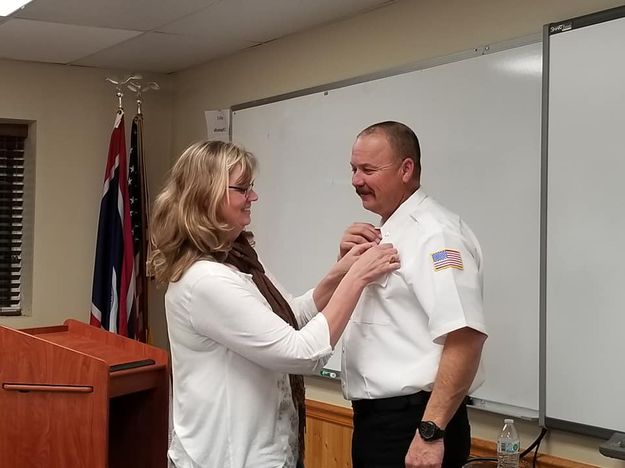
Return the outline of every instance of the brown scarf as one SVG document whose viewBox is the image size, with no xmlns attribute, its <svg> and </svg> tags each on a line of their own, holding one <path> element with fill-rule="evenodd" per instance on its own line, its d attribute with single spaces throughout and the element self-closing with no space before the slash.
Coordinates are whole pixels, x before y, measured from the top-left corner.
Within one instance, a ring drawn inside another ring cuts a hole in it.
<svg viewBox="0 0 625 468">
<path fill-rule="evenodd" d="M 243 232 L 235 241 L 224 262 L 236 267 L 242 272 L 252 275 L 252 280 L 270 305 L 274 313 L 287 323 L 297 330 L 299 327 L 290 305 L 267 277 L 255 251 L 248 240 L 252 233 Z M 298 436 L 299 446 L 299 462 L 303 465 L 304 455 L 305 407 L 305 394 L 303 376 L 290 374 L 289 377 L 293 401 L 298 414 L 299 424 L 299 432 Z"/>
</svg>

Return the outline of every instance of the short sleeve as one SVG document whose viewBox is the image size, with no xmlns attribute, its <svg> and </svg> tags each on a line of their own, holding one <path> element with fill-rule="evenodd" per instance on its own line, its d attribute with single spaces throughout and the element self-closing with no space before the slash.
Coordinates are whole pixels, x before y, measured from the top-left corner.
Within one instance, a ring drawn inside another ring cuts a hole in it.
<svg viewBox="0 0 625 468">
<path fill-rule="evenodd" d="M 433 341 L 440 343 L 449 332 L 465 327 L 469 327 L 486 334 L 483 313 L 483 306 L 481 261 L 479 247 L 459 232 L 441 228 L 427 237 L 418 247 L 416 254 L 408 264 L 410 285 L 428 317 L 428 325 Z"/>
</svg>

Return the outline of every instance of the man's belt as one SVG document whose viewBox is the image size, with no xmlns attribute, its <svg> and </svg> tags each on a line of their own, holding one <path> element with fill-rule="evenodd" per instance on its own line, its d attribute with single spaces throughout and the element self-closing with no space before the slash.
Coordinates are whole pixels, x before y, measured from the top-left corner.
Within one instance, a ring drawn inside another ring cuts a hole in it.
<svg viewBox="0 0 625 468">
<path fill-rule="evenodd" d="M 414 394 L 386 398 L 374 399 L 362 399 L 352 401 L 352 405 L 355 412 L 382 411 L 395 411 L 404 409 L 415 406 L 422 406 L 427 405 L 431 392 L 421 391 Z"/>
</svg>

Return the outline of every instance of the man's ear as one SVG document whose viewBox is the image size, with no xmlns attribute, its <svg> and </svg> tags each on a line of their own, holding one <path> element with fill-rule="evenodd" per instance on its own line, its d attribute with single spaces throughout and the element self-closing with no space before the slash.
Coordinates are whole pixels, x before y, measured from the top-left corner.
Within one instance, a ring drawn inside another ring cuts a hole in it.
<svg viewBox="0 0 625 468">
<path fill-rule="evenodd" d="M 410 158 L 406 158 L 402 161 L 401 170 L 402 182 L 406 183 L 410 182 L 413 178 L 415 170 L 415 165 L 414 161 Z"/>
</svg>

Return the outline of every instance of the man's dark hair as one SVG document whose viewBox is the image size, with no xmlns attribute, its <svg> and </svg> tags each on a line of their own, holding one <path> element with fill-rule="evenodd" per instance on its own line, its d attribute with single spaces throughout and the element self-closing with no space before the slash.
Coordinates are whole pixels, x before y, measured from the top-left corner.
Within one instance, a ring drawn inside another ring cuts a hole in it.
<svg viewBox="0 0 625 468">
<path fill-rule="evenodd" d="M 408 157 L 412 159 L 415 164 L 415 177 L 418 181 L 421 171 L 420 158 L 421 154 L 419 141 L 414 131 L 404 124 L 394 121 L 385 121 L 371 125 L 360 132 L 357 137 L 370 135 L 381 131 L 386 137 L 396 156 L 402 160 Z"/>
</svg>

